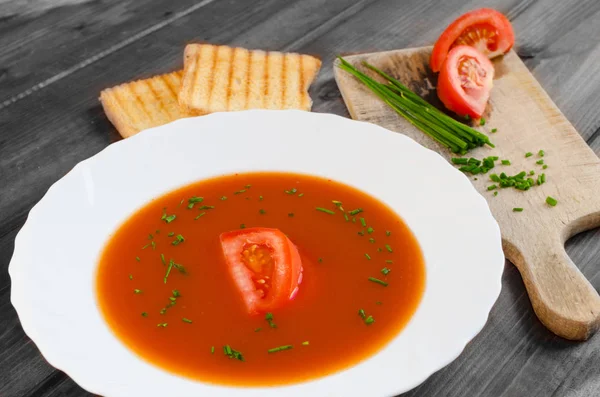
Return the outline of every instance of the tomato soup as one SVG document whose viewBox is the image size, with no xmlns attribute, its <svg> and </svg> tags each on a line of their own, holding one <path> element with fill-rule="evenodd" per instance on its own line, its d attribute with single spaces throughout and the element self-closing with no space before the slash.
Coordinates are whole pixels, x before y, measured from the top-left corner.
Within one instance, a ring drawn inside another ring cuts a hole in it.
<svg viewBox="0 0 600 397">
<path fill-rule="evenodd" d="M 355 365 L 380 350 L 401 331 L 415 311 L 423 294 L 425 279 L 425 267 L 420 247 L 406 224 L 388 207 L 369 195 L 345 185 L 318 177 L 284 173 L 250 173 L 225 176 L 194 183 L 155 199 L 137 211 L 112 235 L 100 257 L 97 275 L 97 299 L 104 318 L 118 338 L 140 357 L 170 372 L 210 383 L 239 386 L 282 385 L 314 379 Z M 220 239 L 221 233 L 257 227 L 279 229 L 282 241 L 292 241 L 300 256 L 302 272 L 297 290 L 284 304 L 269 312 L 249 313 L 244 296 L 229 270 Z"/>
</svg>

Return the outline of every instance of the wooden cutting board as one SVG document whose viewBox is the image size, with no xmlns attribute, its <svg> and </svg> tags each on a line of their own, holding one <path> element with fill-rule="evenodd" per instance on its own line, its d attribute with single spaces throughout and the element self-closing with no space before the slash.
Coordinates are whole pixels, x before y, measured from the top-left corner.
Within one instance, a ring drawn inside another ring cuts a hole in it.
<svg viewBox="0 0 600 397">
<path fill-rule="evenodd" d="M 476 188 L 486 199 L 501 229 L 505 255 L 520 271 L 536 314 L 545 326 L 558 335 L 571 340 L 586 340 L 600 327 L 600 296 L 569 258 L 564 249 L 564 242 L 574 234 L 600 225 L 600 160 L 586 144 L 515 53 L 512 51 L 500 59 L 494 60 L 495 71 L 494 87 L 484 116 L 486 125 L 476 127 L 489 135 L 496 148 L 481 147 L 473 150 L 468 154 L 479 159 L 492 155 L 512 161 L 510 166 L 498 165 L 486 175 L 468 176 Z M 338 68 L 337 61 L 334 67 L 336 80 L 352 118 L 373 123 L 409 136 L 424 146 L 436 151 L 448 160 L 453 157 L 452 153 L 417 129 L 388 107 L 352 76 Z M 364 60 L 392 75 L 439 108 L 443 108 L 436 95 L 437 76 L 427 66 L 432 47 L 410 49 L 346 56 L 348 61 L 370 75 L 375 75 L 360 65 Z M 490 174 L 504 172 L 510 175 L 535 170 L 534 180 L 544 171 L 547 183 L 524 192 L 512 188 L 500 189 L 497 196 L 488 190 Z M 545 151 L 544 162 L 549 167 L 545 170 L 535 162 L 541 159 L 537 153 L 541 149 Z M 547 195 L 556 198 L 559 202 L 554 208 L 545 203 Z M 523 212 L 512 212 L 515 207 L 524 207 Z M 525 152 L 533 152 L 533 156 L 526 158 Z"/>
</svg>

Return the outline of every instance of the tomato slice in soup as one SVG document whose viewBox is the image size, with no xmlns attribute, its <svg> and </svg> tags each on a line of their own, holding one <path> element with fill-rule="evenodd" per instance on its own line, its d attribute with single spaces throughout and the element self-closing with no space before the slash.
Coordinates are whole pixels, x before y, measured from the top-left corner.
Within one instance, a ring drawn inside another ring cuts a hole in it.
<svg viewBox="0 0 600 397">
<path fill-rule="evenodd" d="M 271 311 L 284 305 L 295 297 L 302 279 L 302 268 L 301 259 L 297 248 L 284 233 L 277 229 L 263 228 L 257 227 L 230 231 L 220 235 L 221 245 L 229 275 L 237 288 L 249 314 L 256 314 Z"/>
</svg>

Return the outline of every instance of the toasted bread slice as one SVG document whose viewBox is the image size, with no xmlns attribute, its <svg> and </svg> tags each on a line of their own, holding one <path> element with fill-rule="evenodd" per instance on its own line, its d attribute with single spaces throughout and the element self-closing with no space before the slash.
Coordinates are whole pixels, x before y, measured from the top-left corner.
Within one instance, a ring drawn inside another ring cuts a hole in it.
<svg viewBox="0 0 600 397">
<path fill-rule="evenodd" d="M 103 90 L 100 95 L 100 99 L 107 117 L 117 129 L 122 137 L 127 138 L 145 129 L 162 125 L 185 116 L 180 111 L 178 103 L 178 93 L 181 86 L 182 70 L 157 76 L 147 79 L 134 81 Z"/>
<path fill-rule="evenodd" d="M 312 103 L 307 91 L 319 70 L 322 62 L 315 57 L 294 53 L 268 52 L 257 50 L 251 50 L 206 44 L 191 44 L 186 46 L 184 56 L 184 72 L 182 86 L 179 96 L 179 103 L 183 113 L 190 115 L 199 115 L 221 111 L 232 111 L 250 109 L 293 109 L 310 110 Z"/>
</svg>

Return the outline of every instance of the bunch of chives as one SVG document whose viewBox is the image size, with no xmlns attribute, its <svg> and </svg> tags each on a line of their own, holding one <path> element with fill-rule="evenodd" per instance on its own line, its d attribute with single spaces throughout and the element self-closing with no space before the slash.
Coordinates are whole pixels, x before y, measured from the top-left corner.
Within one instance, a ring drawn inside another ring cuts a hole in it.
<svg viewBox="0 0 600 397">
<path fill-rule="evenodd" d="M 386 79 L 387 84 L 381 83 L 362 72 L 341 57 L 338 57 L 340 61 L 339 67 L 356 77 L 395 111 L 420 130 L 455 153 L 465 154 L 470 149 L 487 144 L 494 147 L 487 136 L 445 114 L 424 100 L 399 81 L 373 66 L 365 62 L 362 64 Z"/>
</svg>

